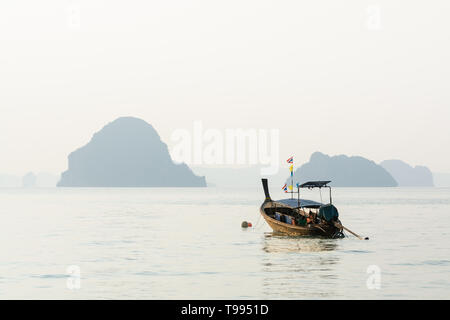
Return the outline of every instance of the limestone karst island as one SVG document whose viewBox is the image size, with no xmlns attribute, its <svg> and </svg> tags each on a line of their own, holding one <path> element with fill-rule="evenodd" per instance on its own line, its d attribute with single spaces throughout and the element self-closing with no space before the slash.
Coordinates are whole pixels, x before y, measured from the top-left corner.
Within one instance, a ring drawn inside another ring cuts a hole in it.
<svg viewBox="0 0 450 320">
<path fill-rule="evenodd" d="M 206 181 L 205 177 L 196 176 L 186 164 L 175 164 L 171 158 L 166 144 L 162 142 L 156 130 L 148 123 L 143 120 L 132 117 L 121 117 L 107 125 L 93 136 L 89 143 L 70 154 L 68 158 L 68 170 L 62 173 L 58 186 L 63 187 L 206 187 Z"/>
</svg>

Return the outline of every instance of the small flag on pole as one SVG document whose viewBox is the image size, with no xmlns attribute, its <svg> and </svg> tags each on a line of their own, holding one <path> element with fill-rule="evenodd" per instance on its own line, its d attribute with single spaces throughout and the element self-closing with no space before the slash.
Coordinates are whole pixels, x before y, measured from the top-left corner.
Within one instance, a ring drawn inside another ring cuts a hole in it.
<svg viewBox="0 0 450 320">
<path fill-rule="evenodd" d="M 292 192 L 293 186 L 291 184 L 289 187 L 289 191 L 290 189 Z"/>
<path fill-rule="evenodd" d="M 293 156 L 291 157 L 287 160 L 287 164 L 288 163 L 292 164 L 293 162 Z"/>
<path fill-rule="evenodd" d="M 282 187 L 282 191 L 283 189 L 286 193 L 287 191 L 287 184 L 286 184 Z"/>
</svg>

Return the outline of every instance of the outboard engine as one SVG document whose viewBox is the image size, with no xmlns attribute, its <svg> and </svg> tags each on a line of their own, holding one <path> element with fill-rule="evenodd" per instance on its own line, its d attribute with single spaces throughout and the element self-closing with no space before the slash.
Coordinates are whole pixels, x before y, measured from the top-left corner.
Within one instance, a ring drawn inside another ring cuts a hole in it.
<svg viewBox="0 0 450 320">
<path fill-rule="evenodd" d="M 337 209 L 334 205 L 330 204 L 326 204 L 328 205 L 322 205 L 319 209 L 318 217 L 324 220 L 329 224 L 333 226 L 336 230 L 332 237 L 333 238 L 344 238 L 345 236 L 342 231 L 343 230 L 339 228 L 335 225 L 335 221 L 336 222 L 340 224 L 339 218 L 338 220 L 339 214 Z"/>
<path fill-rule="evenodd" d="M 338 221 L 339 214 L 337 209 L 334 205 L 330 204 L 326 204 L 328 205 L 322 205 L 319 209 L 318 217 L 330 223 L 332 223 L 336 221 Z"/>
</svg>

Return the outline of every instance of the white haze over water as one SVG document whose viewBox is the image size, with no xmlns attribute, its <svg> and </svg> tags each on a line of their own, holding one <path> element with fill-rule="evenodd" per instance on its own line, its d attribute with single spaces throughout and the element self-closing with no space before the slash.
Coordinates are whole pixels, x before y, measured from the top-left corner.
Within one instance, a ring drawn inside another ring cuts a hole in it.
<svg viewBox="0 0 450 320">
<path fill-rule="evenodd" d="M 171 146 L 170 136 L 175 129 L 192 129 L 193 121 L 202 120 L 206 128 L 275 128 L 280 130 L 280 160 L 294 154 L 297 164 L 305 162 L 313 151 L 335 154 L 361 155 L 377 162 L 397 157 L 413 165 L 425 165 L 435 172 L 449 172 L 450 118 L 450 62 L 450 22 L 448 18 L 450 2 L 446 1 L 339 1 L 248 0 L 244 1 L 179 0 L 163 1 L 90 1 L 23 0 L 0 3 L 0 36 L 2 43 L 0 54 L 0 173 L 22 175 L 30 171 L 60 173 L 67 168 L 67 154 L 88 142 L 94 132 L 119 116 L 137 116 L 152 124 L 165 142 Z"/>
</svg>

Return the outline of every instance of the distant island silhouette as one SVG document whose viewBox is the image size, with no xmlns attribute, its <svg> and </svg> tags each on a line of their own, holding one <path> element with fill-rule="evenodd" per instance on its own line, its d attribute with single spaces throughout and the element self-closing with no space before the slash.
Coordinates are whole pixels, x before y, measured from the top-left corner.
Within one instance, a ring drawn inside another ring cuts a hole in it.
<svg viewBox="0 0 450 320">
<path fill-rule="evenodd" d="M 439 173 L 433 172 L 433 181 L 435 186 L 438 187 L 450 187 L 450 173 Z"/>
<path fill-rule="evenodd" d="M 186 164 L 176 164 L 172 161 L 166 144 L 162 142 L 156 130 L 144 120 L 132 117 L 121 117 L 110 123 L 94 135 L 88 144 L 73 152 L 68 157 L 68 170 L 63 172 L 57 187 L 206 187 L 205 177 L 196 176 Z"/>
<path fill-rule="evenodd" d="M 28 172 L 27 174 L 23 176 L 22 181 L 22 187 L 27 188 L 31 188 L 36 187 L 37 176 L 33 173 L 32 172 Z"/>
<path fill-rule="evenodd" d="M 28 172 L 28 173 L 21 177 L 21 176 L 6 174 L 0 174 L 0 188 L 19 188 L 23 187 L 28 188 L 52 188 L 56 187 L 57 183 L 59 179 L 59 175 L 55 175 L 50 173 L 40 172 L 36 174 L 32 172 Z"/>
<path fill-rule="evenodd" d="M 294 172 L 294 187 L 296 182 L 301 183 L 316 180 L 329 180 L 333 181 L 330 185 L 338 187 L 395 187 L 399 185 L 390 173 L 386 171 L 383 167 L 368 159 L 358 156 L 353 156 L 349 157 L 345 155 L 329 156 L 320 152 L 316 152 L 311 155 L 309 162 L 304 164 Z M 290 185 L 290 177 L 286 182 Z"/>
<path fill-rule="evenodd" d="M 387 160 L 380 163 L 380 165 L 388 171 L 396 180 L 400 186 L 421 187 L 430 187 L 434 186 L 433 178 L 433 174 L 427 167 L 423 166 L 419 166 L 413 167 L 406 163 L 400 160 Z"/>
</svg>

